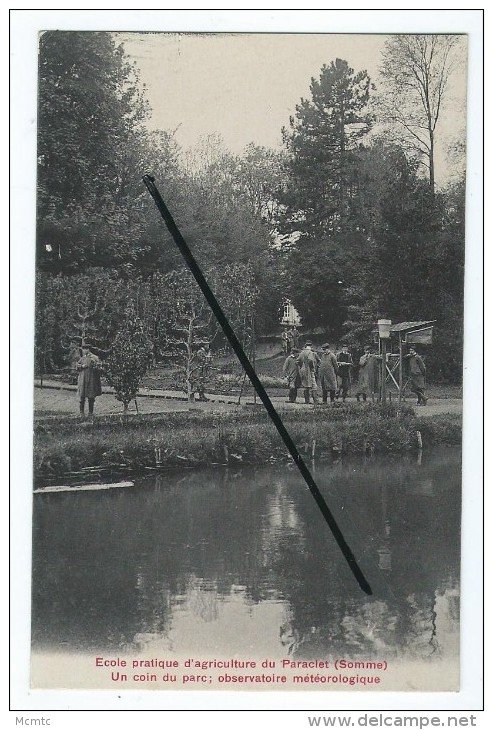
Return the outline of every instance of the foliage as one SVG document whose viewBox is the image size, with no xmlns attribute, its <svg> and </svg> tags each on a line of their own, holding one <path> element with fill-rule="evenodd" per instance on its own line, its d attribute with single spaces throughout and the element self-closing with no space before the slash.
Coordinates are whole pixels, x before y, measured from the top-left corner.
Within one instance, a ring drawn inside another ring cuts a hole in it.
<svg viewBox="0 0 493 730">
<path fill-rule="evenodd" d="M 209 347 L 218 330 L 212 311 L 188 269 L 182 268 L 160 277 L 162 315 L 161 342 L 162 353 L 177 367 L 177 380 L 189 399 L 193 401 L 196 388 L 196 378 L 199 353 L 205 346 Z"/>
<path fill-rule="evenodd" d="M 300 104 L 296 106 L 296 116 L 290 119 L 290 131 L 284 130 L 284 139 L 289 155 L 287 163 L 289 178 L 285 199 L 287 208 L 286 222 L 303 236 L 320 238 L 340 231 L 346 219 L 354 188 L 357 183 L 354 174 L 354 153 L 360 142 L 371 129 L 372 120 L 367 110 L 370 90 L 370 79 L 365 70 L 356 74 L 346 61 L 337 58 L 330 66 L 323 65 L 319 80 L 312 78 L 311 87 L 311 100 L 302 99 Z"/>
<path fill-rule="evenodd" d="M 248 352 L 252 350 L 255 334 L 255 322 L 256 310 L 259 296 L 259 292 L 253 267 L 251 263 L 246 264 L 236 263 L 222 271 L 214 271 L 214 277 L 218 300 L 230 324 L 242 346 Z"/>
<path fill-rule="evenodd" d="M 189 399 L 192 399 L 200 373 L 199 363 L 201 350 L 214 344 L 216 348 L 225 345 L 224 337 L 210 307 L 188 269 L 182 268 L 154 278 L 154 294 L 159 304 L 159 319 L 156 333 L 160 352 L 176 366 L 178 381 Z M 254 333 L 254 318 L 258 292 L 252 267 L 245 264 L 237 263 L 224 270 L 219 270 L 213 267 L 206 273 L 209 283 L 242 346 L 248 351 L 252 348 Z"/>
<path fill-rule="evenodd" d="M 53 279 L 45 275 L 41 272 L 37 272 L 35 284 L 35 373 L 42 377 L 44 373 L 52 372 L 55 367 L 54 363 L 56 350 L 57 319 L 58 315 L 55 297 L 55 289 Z"/>
<path fill-rule="evenodd" d="M 109 356 L 104 363 L 104 373 L 110 386 L 114 388 L 116 400 L 123 402 L 125 412 L 128 408 L 129 402 L 135 398 L 138 392 L 142 378 L 148 369 L 151 359 L 152 345 L 142 322 L 135 312 L 134 307 L 130 306 L 126 309 L 122 325 L 118 332 Z"/>
<path fill-rule="evenodd" d="M 286 240 L 291 241 L 287 267 L 297 275 L 291 278 L 288 293 L 306 326 L 324 326 L 332 336 L 338 336 L 345 317 L 344 289 L 347 284 L 348 274 L 357 264 L 364 242 L 364 235 L 354 208 L 359 188 L 357 165 L 359 145 L 372 127 L 372 119 L 367 109 L 371 85 L 367 71 L 356 72 L 345 61 L 338 59 L 329 66 L 323 66 L 319 80 L 312 79 L 310 100 L 302 99 L 296 110 L 296 117 L 291 119 L 290 131 L 284 130 L 284 138 L 288 153 L 287 169 L 288 181 L 283 198 L 285 205 L 280 228 Z"/>
<path fill-rule="evenodd" d="M 304 329 L 320 327 L 332 341 L 343 337 L 355 346 L 365 343 L 377 318 L 437 320 L 434 345 L 427 354 L 428 373 L 442 381 L 461 380 L 465 191 L 460 165 L 465 153 L 461 138 L 454 146 L 458 173 L 453 183 L 438 192 L 421 178 L 420 165 L 425 157 L 431 172 L 440 116 L 448 96 L 447 86 L 459 41 L 456 36 L 394 36 L 386 44 L 383 74 L 385 93 L 377 101 L 393 134 L 376 137 L 371 106 L 373 87 L 366 71 L 355 71 L 341 58 L 322 67 L 319 77 L 311 80 L 310 97 L 299 102 L 284 136 L 284 150 L 279 152 L 251 144 L 240 154 L 230 153 L 217 133 L 203 138 L 191 152 L 179 149 L 173 129 L 150 133 L 143 127 L 148 109 L 136 71 L 111 33 L 49 32 L 41 35 L 39 61 L 38 270 L 36 292 L 36 372 L 64 368 L 82 341 L 90 337 L 103 355 L 113 350 L 129 305 L 151 343 L 153 360 L 177 365 L 180 385 L 190 395 L 193 390 L 196 352 L 205 344 L 219 350 L 227 345 L 200 291 L 184 268 L 182 259 L 141 181 L 142 172 L 153 173 L 169 209 L 207 277 L 244 348 L 251 353 L 256 335 L 277 333 L 280 305 L 288 296 L 301 315 Z M 413 70 L 417 57 L 422 65 Z"/>
<path fill-rule="evenodd" d="M 368 189 L 372 190 L 369 209 L 372 213 L 365 256 L 354 273 L 347 294 L 349 303 L 345 339 L 355 344 L 364 345 L 377 319 L 388 316 L 393 322 L 437 319 L 433 346 L 427 353 L 427 369 L 434 379 L 460 382 L 462 359 L 463 262 L 464 252 L 464 189 L 462 184 L 434 196 L 429 186 L 418 174 L 416 167 L 394 146 L 388 147 L 379 141 L 366 150 L 362 156 Z"/>
<path fill-rule="evenodd" d="M 121 280 L 116 271 L 107 269 L 89 269 L 83 274 L 68 276 L 58 275 L 54 277 L 39 271 L 36 282 L 36 340 L 38 372 L 41 365 L 39 359 L 42 355 L 50 366 L 56 370 L 73 365 L 80 355 L 79 350 L 83 343 L 89 342 L 100 356 L 104 356 L 110 349 L 121 321 L 126 305 L 135 298 L 136 285 Z"/>
<path fill-rule="evenodd" d="M 90 266 L 109 266 L 130 264 L 134 257 L 133 242 L 129 236 L 137 227 L 130 205 L 136 181 L 134 177 L 141 150 L 138 129 L 146 114 L 146 106 L 139 88 L 135 70 L 125 57 L 122 46 L 116 46 L 110 33 L 47 31 L 40 37 L 39 68 L 38 154 L 38 265 L 47 271 L 67 273 L 82 270 Z"/>
<path fill-rule="evenodd" d="M 235 165 L 234 178 L 235 184 L 240 194 L 250 207 L 255 217 L 274 227 L 279 217 L 281 208 L 280 203 L 280 194 L 286 183 L 285 154 L 251 143 L 245 149 L 243 155 L 238 158 Z"/>
</svg>

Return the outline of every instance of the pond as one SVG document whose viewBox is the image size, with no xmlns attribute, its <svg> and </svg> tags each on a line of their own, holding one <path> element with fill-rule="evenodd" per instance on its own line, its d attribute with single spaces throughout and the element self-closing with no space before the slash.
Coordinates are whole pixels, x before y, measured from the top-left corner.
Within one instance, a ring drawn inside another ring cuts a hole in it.
<svg viewBox="0 0 493 730">
<path fill-rule="evenodd" d="M 440 448 L 421 456 L 364 457 L 314 464 L 311 471 L 374 593 L 369 597 L 360 590 L 302 478 L 291 464 L 254 467 L 220 468 L 163 473 L 135 480 L 135 487 L 102 491 L 34 495 L 32 618 L 33 682 L 55 687 L 62 679 L 45 680 L 43 656 L 56 664 L 66 656 L 215 658 L 257 658 L 289 659 L 295 663 L 344 657 L 348 661 L 377 659 L 401 667 L 434 667 L 432 675 L 441 688 L 454 689 L 458 678 L 461 472 L 461 456 L 458 448 Z M 414 677 L 390 681 L 388 687 L 415 688 L 423 683 Z"/>
</svg>

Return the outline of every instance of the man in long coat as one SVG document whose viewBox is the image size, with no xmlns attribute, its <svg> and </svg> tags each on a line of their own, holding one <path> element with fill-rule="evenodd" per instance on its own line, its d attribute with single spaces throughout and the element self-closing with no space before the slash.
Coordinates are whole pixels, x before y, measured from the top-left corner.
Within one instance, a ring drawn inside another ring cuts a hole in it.
<svg viewBox="0 0 493 730">
<path fill-rule="evenodd" d="M 323 403 L 327 403 L 327 398 L 329 393 L 331 403 L 335 402 L 335 396 L 337 388 L 337 360 L 328 343 L 325 343 L 322 347 L 322 355 L 318 373 L 322 391 L 322 397 Z"/>
<path fill-rule="evenodd" d="M 426 368 L 423 361 L 414 348 L 410 348 L 408 355 L 405 356 L 408 361 L 409 376 L 411 381 L 411 391 L 417 394 L 417 405 L 426 405 L 427 399 L 424 394 Z"/>
<path fill-rule="evenodd" d="M 207 382 L 209 378 L 212 361 L 212 356 L 208 346 L 200 347 L 196 354 L 196 365 L 194 369 L 194 374 L 196 378 L 196 388 L 198 396 L 198 401 L 207 402 L 210 400 L 205 396 L 205 391 L 207 386 Z"/>
<path fill-rule="evenodd" d="M 289 392 L 289 402 L 296 402 L 298 388 L 301 386 L 301 381 L 299 369 L 297 361 L 299 350 L 294 346 L 286 359 L 283 366 L 283 375 L 287 380 Z"/>
<path fill-rule="evenodd" d="M 82 356 L 77 363 L 78 377 L 78 394 L 80 406 L 80 414 L 84 415 L 86 397 L 88 401 L 89 416 L 93 414 L 95 398 L 102 394 L 101 382 L 99 368 L 100 370 L 100 361 L 98 357 L 92 353 L 89 346 L 82 345 Z"/>
<path fill-rule="evenodd" d="M 344 345 L 341 352 L 337 356 L 338 370 L 338 374 L 341 379 L 341 384 L 340 391 L 342 394 L 343 403 L 346 400 L 351 386 L 351 373 L 353 366 L 351 354 L 348 347 Z"/>
<path fill-rule="evenodd" d="M 378 389 L 378 357 L 371 352 L 370 346 L 365 346 L 363 355 L 359 361 L 359 368 L 358 381 L 356 395 L 358 402 L 360 401 L 361 394 L 365 402 L 368 395 L 373 395 Z"/>
<path fill-rule="evenodd" d="M 316 376 L 319 360 L 318 356 L 312 350 L 312 343 L 308 341 L 298 357 L 297 362 L 300 371 L 301 385 L 304 390 L 304 395 L 305 403 L 310 403 L 310 395 L 314 403 L 318 403 L 318 398 Z"/>
</svg>

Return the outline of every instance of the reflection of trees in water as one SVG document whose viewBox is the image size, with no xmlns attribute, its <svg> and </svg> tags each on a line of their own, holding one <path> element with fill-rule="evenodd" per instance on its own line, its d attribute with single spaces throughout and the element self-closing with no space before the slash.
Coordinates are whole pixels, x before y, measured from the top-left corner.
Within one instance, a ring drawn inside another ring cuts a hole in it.
<svg viewBox="0 0 493 730">
<path fill-rule="evenodd" d="M 190 576 L 189 586 L 186 597 L 186 603 L 190 612 L 195 616 L 206 622 L 210 622 L 216 620 L 218 616 L 218 592 L 209 586 L 203 586 L 200 580 L 195 576 Z"/>
<path fill-rule="evenodd" d="M 233 586 L 244 586 L 247 597 L 253 604 L 277 594 L 276 579 L 268 557 L 273 544 L 265 541 L 273 509 L 267 503 L 271 495 L 269 475 L 257 481 L 250 470 L 247 477 L 223 470 L 212 472 L 191 472 L 178 482 L 171 477 L 160 477 L 154 486 L 129 490 L 49 496 L 37 501 L 34 524 L 33 643 L 38 645 L 100 650 L 131 645 L 136 635 L 139 644 L 146 643 L 146 637 L 169 632 L 174 608 L 187 604 L 190 611 L 214 621 L 217 615 L 217 595 L 230 595 Z M 278 506 L 282 525 L 297 519 L 279 493 Z"/>
<path fill-rule="evenodd" d="M 398 616 L 391 611 L 386 603 L 378 600 L 366 602 L 353 613 L 345 616 L 341 622 L 342 640 L 346 647 L 346 653 L 371 656 L 387 656 L 399 642 L 398 632 L 399 626 Z"/>
<path fill-rule="evenodd" d="M 32 603 L 32 634 L 34 646 L 75 650 L 105 650 L 126 645 L 129 634 L 135 634 L 142 624 L 135 608 L 138 599 L 135 565 L 129 565 L 125 559 L 127 551 L 131 553 L 136 547 L 135 535 L 131 530 L 127 531 L 125 514 L 128 503 L 123 491 L 118 494 L 115 489 L 114 494 L 87 493 L 51 495 L 36 501 L 33 522 L 33 580 Z M 122 524 L 114 518 L 116 514 L 123 516 Z"/>
<path fill-rule="evenodd" d="M 425 656 L 440 649 L 440 626 L 453 626 L 458 616 L 458 597 L 450 595 L 458 584 L 460 503 L 451 488 L 459 467 L 448 459 L 416 466 L 415 460 L 343 460 L 333 466 L 318 465 L 317 481 L 351 546 L 374 573 L 368 577 L 377 590 L 373 599 L 361 594 L 319 512 L 296 471 L 284 468 L 191 471 L 178 479 L 163 474 L 153 483 L 132 490 L 48 496 L 36 503 L 33 560 L 33 639 L 39 645 L 105 650 L 128 646 L 141 648 L 169 634 L 175 610 L 185 610 L 205 622 L 220 620 L 219 603 L 239 587 L 251 604 L 271 599 L 286 601 L 286 617 L 280 626 L 259 626 L 259 632 L 274 632 L 287 654 L 325 657 L 349 652 L 368 656 L 405 652 Z M 437 620 L 436 596 L 445 596 Z"/>
<path fill-rule="evenodd" d="M 451 491 L 451 484 L 457 485 L 458 464 L 448 460 L 420 467 L 410 458 L 403 465 L 390 462 L 387 470 L 369 461 L 363 462 L 360 470 L 354 472 L 354 462 L 345 468 L 340 462 L 318 484 L 324 486 L 326 496 L 346 536 L 359 535 L 355 543 L 363 555 L 371 554 L 374 570 L 385 574 L 384 582 L 370 579 L 370 583 L 383 587 L 381 594 L 369 599 L 357 593 L 350 579 L 340 573 L 337 553 L 328 544 L 322 528 L 318 529 L 314 516 L 307 513 L 311 505 L 294 494 L 302 523 L 312 526 L 305 534 L 305 553 L 300 555 L 293 552 L 281 563 L 288 565 L 294 580 L 286 582 L 286 595 L 291 607 L 289 619 L 282 628 L 283 635 L 293 637 L 288 649 L 296 656 L 331 656 L 350 653 L 356 656 L 409 655 L 423 658 L 436 655 L 441 649 L 437 617 L 437 596 L 444 593 L 447 585 L 458 586 L 460 503 L 458 492 Z M 454 602 L 449 600 L 449 631 L 456 631 Z M 310 569 L 315 556 L 319 556 L 315 577 Z M 344 517 L 351 511 L 351 522 Z"/>
<path fill-rule="evenodd" d="M 301 522 L 297 508 L 293 501 L 284 476 L 276 475 L 272 481 L 272 489 L 266 507 L 265 517 L 261 529 L 261 545 L 264 567 L 274 566 L 285 557 L 287 552 L 294 551 L 298 552 L 303 551 L 304 547 L 306 526 Z"/>
<path fill-rule="evenodd" d="M 437 624 L 436 620 L 437 616 L 435 608 L 435 595 L 412 594 L 406 598 L 410 608 L 409 646 L 412 648 L 413 654 L 420 656 L 431 656 L 437 653 L 441 653 L 441 649 L 437 635 Z"/>
</svg>

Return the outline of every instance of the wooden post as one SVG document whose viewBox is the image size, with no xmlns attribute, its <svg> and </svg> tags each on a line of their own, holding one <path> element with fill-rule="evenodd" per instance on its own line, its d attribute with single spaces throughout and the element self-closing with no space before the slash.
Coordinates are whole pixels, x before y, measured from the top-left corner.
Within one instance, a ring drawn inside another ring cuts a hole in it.
<svg viewBox="0 0 493 730">
<path fill-rule="evenodd" d="M 382 359 L 381 376 L 381 399 L 382 403 L 386 403 L 386 339 L 382 337 L 381 342 L 381 355 Z"/>
<path fill-rule="evenodd" d="M 401 332 L 399 332 L 399 405 L 402 401 L 403 379 L 403 356 L 402 339 Z"/>
<path fill-rule="evenodd" d="M 241 399 L 243 391 L 246 378 L 246 372 L 245 370 L 243 377 L 241 385 L 240 390 L 238 397 L 238 401 L 237 404 L 240 405 L 241 403 Z"/>
<path fill-rule="evenodd" d="M 256 345 L 255 322 L 255 318 L 256 317 L 252 316 L 252 365 L 255 370 L 256 367 Z M 254 387 L 254 404 L 257 405 L 257 392 Z"/>
<path fill-rule="evenodd" d="M 378 390 L 377 402 L 382 402 L 382 383 L 380 382 L 380 386 Z M 382 340 L 379 336 L 378 339 L 378 349 L 379 357 L 382 357 Z M 374 402 L 374 394 L 372 390 L 372 402 Z M 380 379 L 381 381 L 381 367 L 380 369 Z"/>
</svg>

